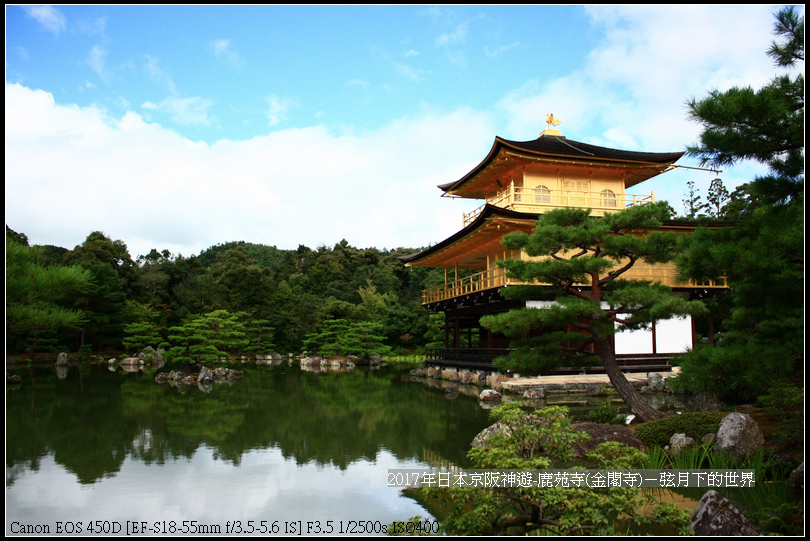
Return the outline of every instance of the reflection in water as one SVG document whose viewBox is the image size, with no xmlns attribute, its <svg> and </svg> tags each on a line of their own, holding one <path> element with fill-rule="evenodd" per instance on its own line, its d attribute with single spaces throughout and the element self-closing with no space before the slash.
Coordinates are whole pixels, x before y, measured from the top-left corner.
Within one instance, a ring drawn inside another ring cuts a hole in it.
<svg viewBox="0 0 810 541">
<path fill-rule="evenodd" d="M 375 520 L 388 522 L 427 512 L 396 489 L 387 487 L 386 469 L 423 467 L 426 452 L 464 466 L 469 442 L 489 422 L 473 396 L 447 400 L 443 392 L 412 383 L 400 373 L 385 370 L 372 372 L 358 369 L 350 373 L 306 373 L 282 363 L 277 366 L 240 367 L 246 374 L 233 385 L 219 384 L 205 394 L 194 386 L 175 388 L 154 383 L 154 373 L 112 373 L 104 366 L 71 366 L 64 380 L 55 376 L 53 368 L 18 371 L 24 382 L 17 390 L 6 392 L 6 522 L 34 523 L 76 520 L 198 520 L 213 524 L 232 520 Z"/>
</svg>

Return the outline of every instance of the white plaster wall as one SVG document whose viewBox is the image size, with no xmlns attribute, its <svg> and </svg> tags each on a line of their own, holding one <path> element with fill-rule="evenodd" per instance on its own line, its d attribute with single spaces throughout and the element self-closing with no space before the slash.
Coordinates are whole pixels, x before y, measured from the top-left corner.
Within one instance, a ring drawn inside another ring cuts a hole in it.
<svg viewBox="0 0 810 541">
<path fill-rule="evenodd" d="M 676 353 L 682 353 L 692 347 L 692 325 L 691 316 L 685 316 L 655 322 L 655 353 L 659 354 Z M 653 354 L 653 331 L 649 330 L 624 331 L 615 333 L 615 346 L 617 354 Z"/>
<path fill-rule="evenodd" d="M 682 353 L 692 348 L 692 323 L 691 316 L 687 316 L 680 318 L 674 318 L 664 321 L 656 322 L 656 345 L 657 353 Z"/>
<path fill-rule="evenodd" d="M 616 354 L 651 354 L 653 351 L 652 329 L 648 330 L 627 330 L 615 333 L 615 350 Z"/>
<path fill-rule="evenodd" d="M 672 353 L 682 353 L 692 347 L 692 323 L 691 316 L 684 316 L 656 322 L 656 336 L 655 353 L 661 354 Z M 615 333 L 615 344 L 616 354 L 653 354 L 653 331 L 649 330 L 627 330 Z M 530 308 L 544 309 L 554 305 L 556 301 L 527 301 L 526 306 Z"/>
</svg>

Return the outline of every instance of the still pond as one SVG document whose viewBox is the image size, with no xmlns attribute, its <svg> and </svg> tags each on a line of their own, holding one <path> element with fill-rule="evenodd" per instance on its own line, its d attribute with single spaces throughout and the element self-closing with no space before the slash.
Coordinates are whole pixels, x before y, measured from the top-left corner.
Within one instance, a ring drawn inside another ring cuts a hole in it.
<svg viewBox="0 0 810 541">
<path fill-rule="evenodd" d="M 106 529 L 147 522 L 148 533 L 168 533 L 173 522 L 179 530 L 185 522 L 198 532 L 224 532 L 239 522 L 242 528 L 301 523 L 305 535 L 308 521 L 332 522 L 333 528 L 355 521 L 370 521 L 385 525 L 417 515 L 431 517 L 430 513 L 398 488 L 387 487 L 387 469 L 424 467 L 438 459 L 464 466 L 470 442 L 488 423 L 488 414 L 473 396 L 453 395 L 410 381 L 406 371 L 390 369 L 315 373 L 284 363 L 273 366 L 242 365 L 243 377 L 233 384 L 218 384 L 208 393 L 195 386 L 181 387 L 154 383 L 154 372 L 124 372 L 99 365 L 79 365 L 57 371 L 54 367 L 20 368 L 7 370 L 22 377 L 22 383 L 6 390 L 6 534 L 60 531 L 87 534 L 89 523 Z"/>
</svg>

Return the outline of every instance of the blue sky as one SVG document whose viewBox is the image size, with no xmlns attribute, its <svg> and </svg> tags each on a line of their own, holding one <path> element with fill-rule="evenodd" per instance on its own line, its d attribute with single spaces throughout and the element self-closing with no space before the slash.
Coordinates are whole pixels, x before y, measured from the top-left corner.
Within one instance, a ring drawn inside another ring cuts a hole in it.
<svg viewBox="0 0 810 541">
<path fill-rule="evenodd" d="M 99 6 L 6 6 L 6 223 L 33 242 L 73 248 L 95 229 L 126 242 L 134 258 L 156 247 L 189 256 L 217 243 L 240 240 L 284 247 L 332 245 L 344 238 L 358 247 L 420 247 L 441 241 L 461 227 L 461 214 L 479 203 L 442 199 L 436 185 L 457 179 L 483 160 L 496 135 L 512 140 L 536 139 L 549 112 L 562 119 L 561 132 L 571 139 L 629 150 L 676 151 L 695 141 L 700 127 L 686 119 L 685 101 L 736 85 L 762 86 L 776 73 L 767 51 L 777 5 L 727 6 L 271 6 L 261 7 Z M 705 191 L 714 175 L 680 169 L 641 186 L 680 210 L 688 179 Z M 747 180 L 761 169 L 743 164 L 721 175 L 729 189 Z"/>
</svg>

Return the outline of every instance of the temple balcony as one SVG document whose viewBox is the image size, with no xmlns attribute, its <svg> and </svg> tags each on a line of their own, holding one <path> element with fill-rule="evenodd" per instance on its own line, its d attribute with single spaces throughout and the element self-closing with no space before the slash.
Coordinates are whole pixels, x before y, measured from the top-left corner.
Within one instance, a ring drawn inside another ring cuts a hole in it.
<svg viewBox="0 0 810 541">
<path fill-rule="evenodd" d="M 544 285 L 538 282 L 532 283 L 523 282 L 508 277 L 505 270 L 501 268 L 495 268 L 481 272 L 429 289 L 423 290 L 423 305 L 428 305 L 433 303 L 461 297 L 472 294 L 511 285 Z M 639 263 L 622 275 L 622 279 L 633 280 L 641 280 L 659 283 L 675 288 L 698 289 L 728 288 L 728 284 L 725 279 L 715 281 L 695 282 L 681 282 L 677 280 L 677 270 L 674 263 L 649 265 L 643 263 Z M 587 283 L 582 285 L 587 288 Z"/>
<path fill-rule="evenodd" d="M 569 207 L 590 208 L 593 216 L 601 216 L 609 212 L 613 212 L 637 205 L 655 202 L 654 194 L 646 195 L 639 195 L 620 193 L 616 193 L 610 190 L 603 190 L 598 192 L 580 191 L 549 190 L 544 188 L 523 188 L 510 185 L 501 190 L 494 196 L 487 199 L 486 204 L 462 216 L 464 228 L 475 220 L 487 204 L 519 212 L 541 214 L 553 209 Z"/>
</svg>

